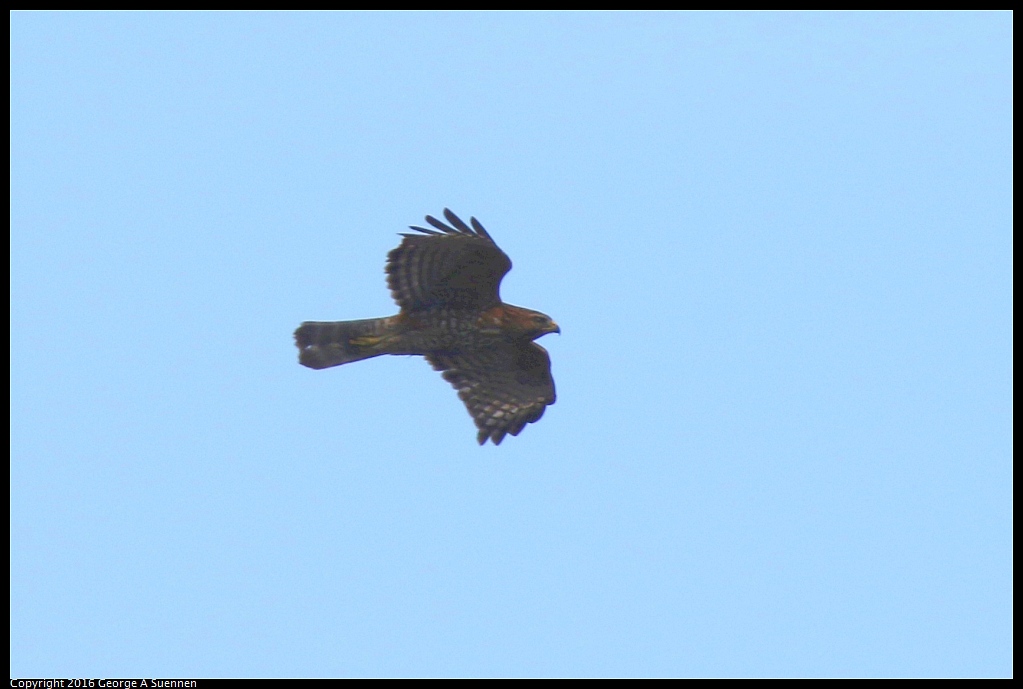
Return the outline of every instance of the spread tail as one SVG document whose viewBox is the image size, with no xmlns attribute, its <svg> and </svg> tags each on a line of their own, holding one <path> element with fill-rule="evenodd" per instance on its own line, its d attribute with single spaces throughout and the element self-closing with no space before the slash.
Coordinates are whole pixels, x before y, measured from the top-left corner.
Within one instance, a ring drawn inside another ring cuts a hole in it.
<svg viewBox="0 0 1023 689">
<path fill-rule="evenodd" d="M 373 319 L 333 322 L 304 322 L 294 333 L 296 345 L 300 349 L 299 360 L 302 365 L 316 369 L 326 368 L 369 358 L 388 353 L 387 348 L 391 327 L 391 318 L 377 318 Z"/>
</svg>

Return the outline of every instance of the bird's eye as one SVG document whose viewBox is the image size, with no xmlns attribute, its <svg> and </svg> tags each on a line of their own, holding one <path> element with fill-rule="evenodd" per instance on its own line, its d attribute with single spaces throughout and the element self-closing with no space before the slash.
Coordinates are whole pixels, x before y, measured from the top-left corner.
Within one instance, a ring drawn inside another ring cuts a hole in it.
<svg viewBox="0 0 1023 689">
<path fill-rule="evenodd" d="M 538 325 L 542 325 L 546 323 L 547 320 L 546 317 L 537 315 L 533 317 L 533 322 Z"/>
</svg>

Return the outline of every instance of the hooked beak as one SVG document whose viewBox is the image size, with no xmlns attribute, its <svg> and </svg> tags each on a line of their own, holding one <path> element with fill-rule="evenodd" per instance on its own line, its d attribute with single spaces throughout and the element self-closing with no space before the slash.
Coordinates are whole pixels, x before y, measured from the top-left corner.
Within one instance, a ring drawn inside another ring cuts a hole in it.
<svg viewBox="0 0 1023 689">
<path fill-rule="evenodd" d="M 549 329 L 548 332 L 561 334 L 561 332 L 560 328 L 557 324 L 552 321 Z"/>
</svg>

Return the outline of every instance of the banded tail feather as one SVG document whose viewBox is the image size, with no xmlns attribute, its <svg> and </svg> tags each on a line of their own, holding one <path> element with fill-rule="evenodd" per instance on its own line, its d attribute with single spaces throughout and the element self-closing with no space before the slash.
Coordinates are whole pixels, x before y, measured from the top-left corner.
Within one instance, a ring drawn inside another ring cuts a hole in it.
<svg viewBox="0 0 1023 689">
<path fill-rule="evenodd" d="M 332 322 L 303 322 L 294 334 L 296 344 L 300 350 L 299 360 L 302 365 L 315 369 L 323 369 L 369 358 L 388 353 L 386 346 L 391 327 L 392 318 L 377 318 L 372 319 Z"/>
</svg>

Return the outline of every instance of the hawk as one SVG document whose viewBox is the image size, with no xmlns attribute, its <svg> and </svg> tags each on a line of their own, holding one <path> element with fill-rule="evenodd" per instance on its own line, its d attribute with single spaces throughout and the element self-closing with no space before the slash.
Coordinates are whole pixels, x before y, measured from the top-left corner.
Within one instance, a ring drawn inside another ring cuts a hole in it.
<svg viewBox="0 0 1023 689">
<path fill-rule="evenodd" d="M 501 302 L 499 283 L 512 266 L 511 261 L 474 217 L 469 226 L 447 208 L 443 212 L 448 224 L 428 215 L 426 221 L 433 229 L 411 226 L 415 233 L 403 233 L 402 243 L 388 254 L 386 271 L 389 288 L 401 311 L 395 316 L 363 320 L 302 323 L 294 335 L 301 365 L 318 370 L 386 354 L 423 356 L 456 389 L 478 428 L 477 440 L 481 446 L 489 439 L 498 446 L 507 434 L 518 435 L 527 423 L 536 422 L 556 399 L 548 352 L 533 340 L 549 333 L 560 332 L 559 326 L 546 314 Z"/>
</svg>

